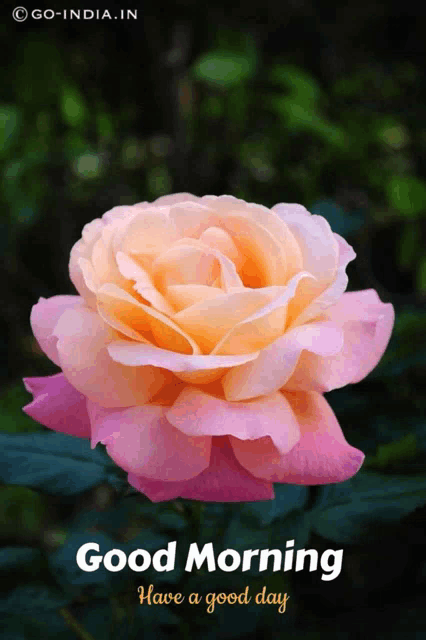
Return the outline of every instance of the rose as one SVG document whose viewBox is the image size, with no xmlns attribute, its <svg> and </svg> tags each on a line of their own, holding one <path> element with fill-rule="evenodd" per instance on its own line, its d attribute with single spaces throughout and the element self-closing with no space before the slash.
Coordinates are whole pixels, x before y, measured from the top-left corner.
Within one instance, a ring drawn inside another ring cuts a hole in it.
<svg viewBox="0 0 426 640">
<path fill-rule="evenodd" d="M 44 352 L 63 372 L 47 378 L 30 378 L 25 381 L 35 400 L 23 409 L 47 428 L 91 439 L 92 446 L 103 442 L 111 458 L 128 473 L 129 483 L 156 502 L 177 497 L 214 501 L 271 500 L 274 482 L 310 485 L 344 481 L 358 471 L 365 456 L 348 444 L 322 393 L 361 380 L 376 366 L 388 343 L 394 319 L 393 305 L 382 303 L 374 290 L 344 293 L 347 285 L 346 266 L 356 255 L 344 239 L 332 232 L 327 221 L 296 204 L 279 204 L 270 209 L 228 196 L 198 196 L 177 193 L 148 203 L 116 207 L 84 227 L 82 237 L 71 250 L 70 277 L 80 295 L 40 299 L 30 314 L 33 332 Z"/>
</svg>

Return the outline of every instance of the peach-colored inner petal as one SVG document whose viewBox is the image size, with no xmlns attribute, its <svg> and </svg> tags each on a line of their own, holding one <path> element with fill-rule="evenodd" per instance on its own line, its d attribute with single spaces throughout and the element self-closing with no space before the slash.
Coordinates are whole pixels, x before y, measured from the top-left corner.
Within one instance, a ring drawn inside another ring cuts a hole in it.
<svg viewBox="0 0 426 640">
<path fill-rule="evenodd" d="M 255 288 L 273 285 L 284 285 L 287 281 L 287 263 L 284 248 L 264 227 L 242 216 L 232 215 L 222 219 L 221 226 L 228 232 L 244 259 L 240 272 L 244 285 Z"/>
<path fill-rule="evenodd" d="M 155 287 L 151 277 L 148 272 L 139 265 L 129 256 L 121 252 L 117 252 L 116 257 L 116 261 L 119 269 L 123 277 L 135 281 L 133 287 L 141 297 L 159 311 L 168 315 L 171 315 L 175 312 L 167 301 Z"/>
<path fill-rule="evenodd" d="M 192 354 L 200 352 L 196 343 L 188 336 L 169 318 L 152 308 L 138 302 L 123 290 L 112 284 L 104 284 L 98 292 L 98 301 L 101 306 L 106 317 L 112 316 L 147 340 L 155 342 L 159 346 L 180 353 Z"/>
<path fill-rule="evenodd" d="M 216 345 L 236 324 L 249 317 L 274 299 L 282 288 L 272 287 L 271 290 L 265 289 L 259 289 L 245 290 L 229 294 L 195 304 L 177 313 L 173 318 L 175 322 L 197 342 L 203 353 L 210 353 Z"/>
<path fill-rule="evenodd" d="M 231 237 L 225 230 L 217 227 L 209 227 L 200 235 L 200 241 L 212 248 L 216 249 L 229 258 L 234 264 L 237 270 L 240 269 L 244 261 L 243 257 L 236 246 Z"/>
<path fill-rule="evenodd" d="M 167 251 L 161 254 L 154 262 L 152 266 L 152 276 L 156 287 L 163 293 L 168 286 L 180 284 L 202 284 L 211 286 L 215 280 L 220 274 L 220 266 L 218 260 L 211 251 L 202 247 L 176 243 Z"/>
<path fill-rule="evenodd" d="M 271 296 L 265 305 L 251 315 L 235 325 L 220 341 L 213 350 L 211 354 L 247 353 L 265 347 L 283 334 L 286 322 L 287 306 L 294 294 L 301 279 L 311 279 L 311 275 L 305 272 L 300 272 L 291 279 L 286 287 L 271 287 L 253 291 L 261 292 Z"/>
<path fill-rule="evenodd" d="M 201 202 L 185 201 L 184 202 L 172 203 L 169 214 L 169 219 L 173 222 L 177 229 L 180 237 L 184 237 L 199 238 L 203 231 L 210 227 L 219 224 L 219 216 L 210 208 Z"/>
<path fill-rule="evenodd" d="M 115 252 L 119 251 L 136 256 L 143 255 L 157 256 L 164 251 L 175 241 L 180 237 L 173 222 L 168 218 L 168 207 L 156 207 L 152 209 L 147 209 L 131 218 L 129 222 L 120 226 L 119 232 L 115 235 L 113 245 Z"/>
<path fill-rule="evenodd" d="M 188 284 L 184 285 L 171 285 L 166 288 L 166 296 L 168 301 L 174 308 L 176 312 L 178 312 L 194 304 L 214 299 L 215 298 L 226 295 L 220 288 L 199 284 Z"/>
</svg>

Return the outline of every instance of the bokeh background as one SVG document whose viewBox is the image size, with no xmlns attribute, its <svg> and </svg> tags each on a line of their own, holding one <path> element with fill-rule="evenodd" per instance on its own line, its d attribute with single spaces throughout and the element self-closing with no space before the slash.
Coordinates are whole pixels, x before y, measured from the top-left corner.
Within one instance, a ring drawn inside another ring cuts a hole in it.
<svg viewBox="0 0 426 640">
<path fill-rule="evenodd" d="M 399 2 L 335 2 L 248 0 L 233 7 L 222 1 L 171 3 L 133 1 L 128 5 L 91 6 L 118 16 L 123 9 L 137 10 L 137 19 L 117 20 L 12 19 L 13 2 L 2 6 L 3 78 L 0 103 L 1 161 L 0 249 L 2 296 L 0 320 L 0 573 L 0 628 L 3 640 L 47 639 L 80 640 L 191 638 L 253 638 L 263 632 L 273 638 L 354 638 L 365 632 L 383 639 L 400 633 L 421 639 L 426 631 L 426 392 L 426 227 L 426 129 L 425 38 L 421 10 Z M 383 301 L 394 303 L 397 323 L 388 349 L 379 366 L 363 382 L 326 394 L 349 442 L 368 454 L 361 473 L 348 482 L 322 487 L 279 486 L 274 502 L 206 505 L 179 500 L 157 505 L 127 490 L 125 478 L 99 446 L 92 452 L 88 442 L 51 432 L 22 414 L 21 407 L 30 401 L 20 378 L 56 373 L 57 369 L 40 351 L 30 332 L 29 313 L 37 298 L 74 292 L 67 273 L 68 255 L 84 224 L 116 205 L 133 203 L 182 190 L 198 195 L 226 193 L 268 206 L 282 201 L 297 202 L 322 215 L 354 246 L 358 258 L 348 266 L 349 290 L 375 288 Z M 342 574 L 325 583 L 318 572 L 183 572 L 188 544 L 213 541 L 216 549 L 285 548 L 285 541 L 294 538 L 299 548 L 344 549 Z M 171 540 L 178 540 L 178 566 L 172 573 L 83 573 L 75 564 L 75 550 L 86 541 L 99 541 L 102 553 L 112 548 L 157 550 Z M 135 587 L 152 583 L 162 591 L 242 591 L 247 584 L 252 592 L 262 588 L 291 595 L 285 615 L 278 614 L 275 606 L 222 606 L 209 616 L 203 606 L 139 607 Z M 36 7 L 63 11 L 57 0 Z"/>
</svg>

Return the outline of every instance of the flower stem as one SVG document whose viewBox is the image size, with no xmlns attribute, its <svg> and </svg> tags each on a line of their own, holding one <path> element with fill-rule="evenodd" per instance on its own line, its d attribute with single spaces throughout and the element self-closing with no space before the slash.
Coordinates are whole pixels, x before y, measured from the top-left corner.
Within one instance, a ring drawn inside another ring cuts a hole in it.
<svg viewBox="0 0 426 640">
<path fill-rule="evenodd" d="M 95 638 L 87 631 L 84 628 L 76 619 L 66 607 L 60 607 L 59 612 L 64 619 L 67 624 L 80 640 L 95 640 Z"/>
</svg>

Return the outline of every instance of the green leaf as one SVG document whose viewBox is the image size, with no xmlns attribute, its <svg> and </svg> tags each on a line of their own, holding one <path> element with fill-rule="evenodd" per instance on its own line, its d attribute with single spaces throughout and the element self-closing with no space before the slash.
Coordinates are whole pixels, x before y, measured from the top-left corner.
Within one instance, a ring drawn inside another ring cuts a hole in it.
<svg viewBox="0 0 426 640">
<path fill-rule="evenodd" d="M 376 455 L 366 460 L 366 464 L 370 467 L 385 468 L 390 465 L 416 457 L 417 453 L 418 453 L 415 433 L 410 433 L 395 441 L 378 446 Z"/>
<path fill-rule="evenodd" d="M 338 496 L 332 494 L 327 504 L 317 506 L 312 513 L 314 531 L 325 538 L 344 544 L 351 543 L 356 543 L 375 538 L 382 533 L 382 529 L 389 524 L 397 523 L 404 517 L 426 502 L 426 476 L 419 476 L 387 475 L 365 471 L 358 474 L 349 481 L 340 484 L 345 485 Z"/>
<path fill-rule="evenodd" d="M 2 640 L 40 640 L 41 637 L 45 640 L 56 640 L 58 637 L 61 640 L 76 640 L 76 635 L 68 626 L 58 610 L 53 609 L 47 610 L 40 610 L 22 615 L 20 611 L 16 611 L 14 615 L 4 615 L 0 629 L 1 636 Z"/>
<path fill-rule="evenodd" d="M 406 270 L 410 269 L 416 260 L 418 253 L 421 248 L 421 234 L 417 222 L 410 222 L 405 222 L 400 238 L 398 250 L 398 265 L 402 270 Z"/>
<path fill-rule="evenodd" d="M 269 76 L 270 80 L 275 83 L 290 89 L 292 93 L 297 95 L 298 102 L 305 105 L 307 107 L 314 106 L 320 97 L 321 93 L 320 87 L 314 77 L 301 68 L 291 65 L 276 64 L 270 69 Z"/>
<path fill-rule="evenodd" d="M 0 571 L 20 570 L 26 566 L 39 561 L 42 556 L 41 550 L 30 547 L 20 546 L 9 546 L 0 548 Z"/>
<path fill-rule="evenodd" d="M 214 86 L 218 86 L 224 88 L 228 88 L 252 77 L 255 71 L 255 64 L 250 56 L 232 51 L 217 50 L 205 54 L 198 59 L 193 68 L 193 72 L 196 78 Z"/>
<path fill-rule="evenodd" d="M 290 513 L 295 510 L 302 510 L 307 501 L 308 497 L 308 491 L 307 487 L 294 485 L 278 484 L 275 487 L 275 500 L 252 502 L 243 505 L 241 511 L 241 517 L 250 521 L 257 526 L 266 527 L 279 518 L 284 518 Z"/>
<path fill-rule="evenodd" d="M 292 511 L 292 512 L 283 519 L 278 519 L 271 527 L 271 531 L 269 543 L 270 548 L 276 548 L 281 549 L 285 548 L 285 541 L 295 539 L 295 549 L 303 548 L 308 543 L 311 533 L 311 512 L 302 510 Z M 264 544 L 259 547 L 264 549 Z"/>
<path fill-rule="evenodd" d="M 68 594 L 76 595 L 90 588 L 92 596 L 102 596 L 112 589 L 112 582 L 116 581 L 117 575 L 126 573 L 126 569 L 116 573 L 107 571 L 102 562 L 96 571 L 85 572 L 77 565 L 76 556 L 78 549 L 84 544 L 91 542 L 99 544 L 100 551 L 90 551 L 87 556 L 87 561 L 92 556 L 100 555 L 104 556 L 110 549 L 123 548 L 103 532 L 75 532 L 70 535 L 61 547 L 49 556 L 49 566 L 57 581 Z"/>
<path fill-rule="evenodd" d="M 21 119 L 21 115 L 18 109 L 14 106 L 0 105 L 0 153 L 7 151 L 11 145 L 18 132 Z"/>
<path fill-rule="evenodd" d="M 19 433 L 40 431 L 44 428 L 22 412 L 22 407 L 28 403 L 28 393 L 21 383 L 6 388 L 0 396 L 0 431 L 12 433 Z"/>
<path fill-rule="evenodd" d="M 20 585 L 0 600 L 0 612 L 3 614 L 15 614 L 21 616 L 36 615 L 41 612 L 52 611 L 68 604 L 69 598 L 57 589 L 41 584 L 39 585 Z"/>
<path fill-rule="evenodd" d="M 53 495 L 71 496 L 87 490 L 99 484 L 114 481 L 113 464 L 106 454 L 99 448 L 91 450 L 88 440 L 57 433 L 40 432 L 29 434 L 18 435 L 12 434 L 0 434 L 0 481 L 5 483 L 31 487 Z"/>
<path fill-rule="evenodd" d="M 223 540 L 223 549 L 230 548 L 234 549 L 240 553 L 247 549 L 254 548 L 262 548 L 267 545 L 269 535 L 269 531 L 265 531 L 255 527 L 255 526 L 250 527 L 244 520 L 239 513 L 236 513 L 230 522 Z M 253 566 L 256 567 L 256 560 L 253 561 Z"/>
<path fill-rule="evenodd" d="M 108 142 L 113 138 L 114 132 L 114 128 L 112 118 L 110 114 L 106 113 L 99 113 L 97 116 L 97 126 L 98 134 L 99 138 L 103 139 L 103 141 Z"/>
<path fill-rule="evenodd" d="M 157 166 L 149 170 L 147 174 L 147 187 L 149 191 L 155 198 L 170 192 L 172 188 L 172 179 L 168 170 L 166 166 Z"/>
<path fill-rule="evenodd" d="M 416 277 L 416 287 L 418 292 L 422 294 L 426 294 L 426 254 L 420 260 L 417 268 Z"/>
<path fill-rule="evenodd" d="M 69 85 L 64 85 L 62 89 L 61 104 L 61 110 L 64 121 L 69 125 L 73 127 L 77 127 L 84 123 L 86 116 L 86 112 L 87 110 L 82 96 L 77 87 Z"/>
<path fill-rule="evenodd" d="M 389 203 L 393 207 L 406 217 L 414 217 L 426 210 L 426 184 L 419 179 L 413 176 L 394 176 L 390 178 L 387 187 L 387 195 Z"/>
<path fill-rule="evenodd" d="M 25 487 L 13 486 L 0 487 L 0 521 L 2 524 L 1 534 L 7 537 L 24 536 L 25 538 L 35 536 L 39 534 L 43 526 L 46 512 L 46 506 L 44 498 L 32 490 Z"/>
<path fill-rule="evenodd" d="M 270 104 L 273 110 L 277 112 L 282 119 L 286 127 L 294 130 L 309 131 L 320 137 L 327 143 L 331 145 L 342 149 L 346 147 L 347 143 L 347 136 L 344 130 L 340 127 L 329 122 L 321 116 L 318 113 L 312 106 L 306 104 L 303 98 L 301 100 L 298 94 L 287 96 L 272 96 L 270 99 Z"/>
<path fill-rule="evenodd" d="M 379 140 L 386 145 L 394 149 L 398 150 L 407 145 L 410 140 L 409 134 L 406 128 L 401 123 L 394 119 L 386 116 L 385 118 L 380 118 L 377 127 L 376 134 Z"/>
<path fill-rule="evenodd" d="M 103 167 L 102 155 L 88 151 L 75 158 L 73 166 L 74 173 L 80 177 L 88 179 L 98 177 L 102 171 Z"/>
</svg>

